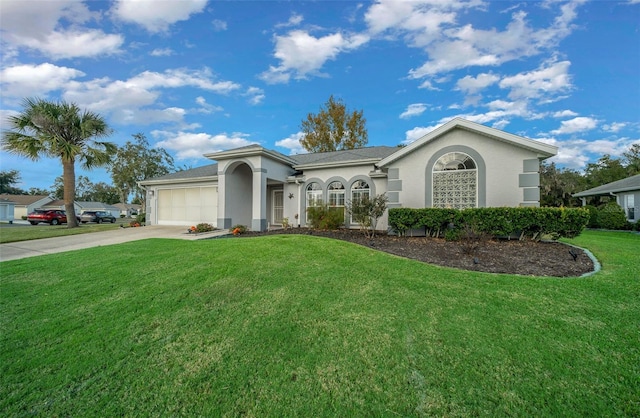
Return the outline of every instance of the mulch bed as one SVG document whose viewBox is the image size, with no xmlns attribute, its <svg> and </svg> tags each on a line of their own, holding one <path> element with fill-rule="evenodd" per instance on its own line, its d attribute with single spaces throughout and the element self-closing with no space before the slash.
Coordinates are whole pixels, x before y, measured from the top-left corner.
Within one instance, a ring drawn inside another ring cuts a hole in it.
<svg viewBox="0 0 640 418">
<path fill-rule="evenodd" d="M 558 242 L 543 242 L 508 240 L 452 241 L 436 238 L 414 237 L 402 237 L 387 235 L 378 235 L 374 238 L 366 238 L 362 232 L 355 230 L 320 231 L 303 228 L 291 228 L 284 230 L 276 230 L 259 233 L 250 232 L 241 236 L 251 236 L 281 234 L 303 234 L 319 236 L 348 241 L 381 251 L 431 264 L 473 271 L 514 274 L 531 276 L 574 277 L 593 272 L 595 267 L 593 261 L 583 250 Z"/>
</svg>

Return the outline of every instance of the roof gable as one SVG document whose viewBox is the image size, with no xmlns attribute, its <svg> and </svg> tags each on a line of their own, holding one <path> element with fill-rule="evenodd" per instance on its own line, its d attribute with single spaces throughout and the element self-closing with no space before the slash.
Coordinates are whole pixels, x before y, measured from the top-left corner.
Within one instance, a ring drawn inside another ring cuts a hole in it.
<svg viewBox="0 0 640 418">
<path fill-rule="evenodd" d="M 512 134 L 493 128 L 488 127 L 460 118 L 455 118 L 437 128 L 405 147 L 400 149 L 380 162 L 379 166 L 383 167 L 411 153 L 417 149 L 433 141 L 447 133 L 455 129 L 462 129 L 482 135 L 523 148 L 536 152 L 541 158 L 547 158 L 557 154 L 557 147 Z"/>
<path fill-rule="evenodd" d="M 28 206 L 41 201 L 44 202 L 52 200 L 49 196 L 43 195 L 20 195 L 0 194 L 0 198 L 8 200 L 13 202 L 17 205 L 22 206 L 20 205 Z"/>
<path fill-rule="evenodd" d="M 577 197 L 583 197 L 599 195 L 613 193 L 629 191 L 633 191 L 640 190 L 640 174 L 633 176 L 606 184 L 577 193 L 572 196 Z"/>
</svg>

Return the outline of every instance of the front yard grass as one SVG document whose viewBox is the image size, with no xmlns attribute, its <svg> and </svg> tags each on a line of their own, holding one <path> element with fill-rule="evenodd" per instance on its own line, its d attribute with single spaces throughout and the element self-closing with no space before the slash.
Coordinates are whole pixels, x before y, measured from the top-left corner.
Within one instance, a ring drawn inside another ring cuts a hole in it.
<svg viewBox="0 0 640 418">
<path fill-rule="evenodd" d="M 68 228 L 66 224 L 54 226 L 42 223 L 34 226 L 30 225 L 18 226 L 14 226 L 0 225 L 0 243 L 4 243 L 33 240 L 37 239 L 80 234 L 104 231 L 118 228 L 122 225 L 128 225 L 131 219 L 122 220 L 118 218 L 114 224 L 108 223 L 97 224 L 93 223 L 82 224 L 76 228 Z"/>
<path fill-rule="evenodd" d="M 558 279 L 477 273 L 430 266 L 348 243 L 316 237 L 292 235 L 189 241 L 156 239 L 1 263 L 0 297 L 0 416 L 11 416 L 387 416 L 640 416 L 640 237 L 630 233 L 587 232 L 570 242 L 591 249 L 603 264 L 602 272 L 586 278 Z"/>
</svg>

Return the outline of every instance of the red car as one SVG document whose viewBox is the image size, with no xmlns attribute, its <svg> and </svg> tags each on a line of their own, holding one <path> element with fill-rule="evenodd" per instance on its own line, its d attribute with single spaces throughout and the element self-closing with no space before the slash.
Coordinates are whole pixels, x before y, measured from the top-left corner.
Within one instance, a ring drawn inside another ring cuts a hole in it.
<svg viewBox="0 0 640 418">
<path fill-rule="evenodd" d="M 52 225 L 56 225 L 64 223 L 67 223 L 67 219 L 66 212 L 62 210 L 51 210 L 37 209 L 28 215 L 27 219 L 32 225 L 36 225 L 41 222 L 48 223 Z M 81 218 L 77 217 L 79 223 Z"/>
</svg>

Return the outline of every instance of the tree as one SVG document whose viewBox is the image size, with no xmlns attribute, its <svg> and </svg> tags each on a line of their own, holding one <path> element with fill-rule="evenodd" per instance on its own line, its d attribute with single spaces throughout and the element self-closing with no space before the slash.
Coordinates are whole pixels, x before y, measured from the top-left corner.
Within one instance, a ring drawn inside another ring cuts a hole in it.
<svg viewBox="0 0 640 418">
<path fill-rule="evenodd" d="M 317 115 L 310 113 L 301 123 L 301 129 L 305 136 L 300 141 L 301 147 L 310 152 L 323 152 L 359 148 L 365 146 L 368 141 L 368 134 L 366 128 L 366 120 L 363 116 L 363 111 L 348 112 L 342 100 L 334 100 L 332 95 Z"/>
<path fill-rule="evenodd" d="M 114 144 L 96 140 L 110 134 L 111 130 L 102 116 L 87 110 L 82 111 L 76 104 L 65 102 L 53 102 L 35 98 L 26 98 L 23 104 L 24 110 L 17 115 L 7 118 L 12 130 L 2 133 L 2 148 L 8 152 L 37 161 L 42 157 L 59 158 L 63 166 L 64 200 L 68 221 L 68 228 L 78 227 L 74 206 L 75 196 L 75 165 L 77 160 L 86 169 L 107 165 L 117 148 Z"/>
<path fill-rule="evenodd" d="M 382 216 L 387 208 L 388 198 L 385 193 L 376 196 L 372 199 L 367 195 L 366 195 L 359 199 L 348 201 L 346 205 L 346 211 L 360 226 L 366 237 L 374 238 L 378 219 Z"/>
<path fill-rule="evenodd" d="M 632 144 L 629 150 L 623 153 L 623 155 L 627 171 L 630 177 L 637 174 L 640 174 L 640 143 L 635 143 L 637 144 Z"/>
<path fill-rule="evenodd" d="M 19 195 L 26 194 L 26 192 L 19 188 L 14 186 L 19 182 L 21 177 L 19 171 L 15 170 L 2 170 L 0 173 L 0 193 L 5 194 L 10 194 Z"/>
<path fill-rule="evenodd" d="M 540 202 L 541 206 L 545 206 L 558 207 L 562 206 L 569 207 L 581 206 L 580 200 L 571 195 L 585 189 L 585 179 L 579 172 L 569 169 L 558 169 L 554 163 L 548 164 L 542 162 L 540 174 L 540 183 L 541 195 Z"/>
<path fill-rule="evenodd" d="M 585 177 L 587 181 L 587 186 L 590 188 L 595 187 L 626 178 L 627 176 L 627 171 L 620 159 L 611 158 L 610 154 L 605 154 L 595 163 L 589 163 L 585 170 Z"/>
<path fill-rule="evenodd" d="M 134 141 L 129 141 L 117 151 L 113 162 L 109 169 L 114 185 L 120 192 L 120 201 L 127 204 L 129 196 L 133 193 L 135 199 L 144 202 L 144 191 L 138 186 L 138 182 L 150 178 L 170 173 L 175 170 L 173 158 L 162 148 L 151 149 L 149 143 L 144 134 L 138 133 L 133 135 Z"/>
</svg>

